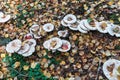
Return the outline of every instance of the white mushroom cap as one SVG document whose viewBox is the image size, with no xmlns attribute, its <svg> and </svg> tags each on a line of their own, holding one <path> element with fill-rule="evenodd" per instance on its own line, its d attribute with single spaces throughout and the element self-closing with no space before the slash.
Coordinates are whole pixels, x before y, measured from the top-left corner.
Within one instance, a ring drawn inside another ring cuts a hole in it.
<svg viewBox="0 0 120 80">
<path fill-rule="evenodd" d="M 65 52 L 69 51 L 71 47 L 71 46 L 70 42 L 66 40 L 62 40 L 62 45 L 58 50 L 58 51 Z"/>
<path fill-rule="evenodd" d="M 55 50 L 61 47 L 62 43 L 61 39 L 56 37 L 52 38 L 50 40 L 50 48 L 51 50 Z M 52 48 L 51 43 L 54 41 L 56 41 L 56 45 L 53 47 Z"/>
<path fill-rule="evenodd" d="M 114 24 L 109 24 L 109 27 L 107 29 L 108 33 L 112 36 L 116 35 L 115 34 L 113 30 L 114 28 Z"/>
<path fill-rule="evenodd" d="M 30 47 L 29 44 L 25 43 L 22 47 L 21 45 L 21 49 L 16 53 L 21 54 L 22 54 L 28 51 Z"/>
<path fill-rule="evenodd" d="M 62 31 L 58 31 L 59 38 L 60 37 L 66 37 L 68 34 L 68 30 L 64 30 Z"/>
<path fill-rule="evenodd" d="M 10 15 L 6 15 L 2 12 L 0 12 L 0 23 L 4 23 L 8 21 L 11 17 Z"/>
<path fill-rule="evenodd" d="M 55 50 L 61 47 L 62 43 L 61 39 L 56 37 L 54 37 L 44 42 L 43 45 L 46 49 L 51 50 Z M 55 41 L 55 43 L 54 47 L 50 44 L 53 44 L 51 43 Z"/>
<path fill-rule="evenodd" d="M 102 33 L 107 33 L 108 31 L 107 32 L 108 23 L 104 21 L 100 22 L 96 22 L 96 26 L 98 31 Z M 104 30 L 101 28 L 101 24 L 104 23 L 106 23 L 107 26 L 106 27 Z"/>
<path fill-rule="evenodd" d="M 54 30 L 54 25 L 50 23 L 45 24 L 43 26 L 43 30 L 47 32 L 50 32 Z"/>
<path fill-rule="evenodd" d="M 67 14 L 63 19 L 66 23 L 71 24 L 75 23 L 77 20 L 76 16 L 72 14 Z"/>
<path fill-rule="evenodd" d="M 14 40 L 10 42 L 6 45 L 6 51 L 10 53 L 12 53 L 16 52 L 21 48 L 21 44 L 22 44 L 21 40 L 17 39 Z"/>
<path fill-rule="evenodd" d="M 66 27 L 67 27 L 71 25 L 67 23 L 63 20 L 62 19 L 61 24 Z"/>
<path fill-rule="evenodd" d="M 88 33 L 88 31 L 81 28 L 82 25 L 83 27 L 83 24 L 79 24 L 78 27 L 78 31 L 82 33 Z"/>
<path fill-rule="evenodd" d="M 120 61 L 119 61 L 115 59 L 110 59 L 106 61 L 103 65 L 103 72 L 108 79 L 111 80 L 119 80 L 117 79 L 116 70 L 119 65 L 120 67 Z M 115 64 L 115 68 L 113 70 L 113 74 L 112 75 L 114 76 L 111 76 L 109 71 L 107 70 L 107 66 L 110 66 L 111 64 Z"/>
<path fill-rule="evenodd" d="M 41 35 L 37 34 L 32 34 L 35 36 L 33 37 L 37 39 L 41 38 Z"/>
<path fill-rule="evenodd" d="M 49 49 L 50 47 L 50 45 L 49 40 L 45 41 L 43 44 L 44 48 Z"/>
<path fill-rule="evenodd" d="M 40 31 L 41 33 L 41 27 L 40 29 L 39 25 L 35 24 L 31 26 L 33 27 L 30 28 L 30 33 L 33 34 L 34 38 L 39 39 L 37 38 L 41 38 Z"/>
<path fill-rule="evenodd" d="M 30 45 L 31 46 L 36 46 L 36 40 L 34 39 L 28 39 L 26 40 L 22 43 L 26 43 Z"/>
<path fill-rule="evenodd" d="M 95 27 L 91 26 L 88 22 L 88 20 L 84 20 L 84 23 L 86 27 L 90 30 L 97 30 L 97 29 L 96 25 Z M 95 20 L 94 21 L 95 23 Z"/>
<path fill-rule="evenodd" d="M 30 30 L 30 33 L 34 34 L 33 30 L 34 31 L 39 31 L 40 29 L 39 25 L 35 24 L 34 25 L 33 24 L 29 30 Z"/>
<path fill-rule="evenodd" d="M 112 24 L 107 25 L 109 26 L 107 29 L 108 33 L 112 36 L 116 35 L 114 36 L 119 37 L 120 37 L 120 26 Z M 115 27 L 116 28 L 119 28 L 119 32 L 118 33 L 114 32 Z"/>
<path fill-rule="evenodd" d="M 75 31 L 79 29 L 77 28 L 80 22 L 78 21 L 76 22 L 72 24 L 71 23 L 69 27 L 71 30 L 75 30 Z"/>
<path fill-rule="evenodd" d="M 80 23 L 79 27 L 82 27 L 80 28 L 86 31 L 88 31 L 90 30 L 86 27 L 84 21 L 85 23 L 86 19 L 84 19 L 80 21 Z"/>
<path fill-rule="evenodd" d="M 35 53 L 35 47 L 33 46 L 31 46 L 28 51 L 23 54 L 22 55 L 22 56 L 27 57 L 33 54 L 34 51 Z"/>
</svg>

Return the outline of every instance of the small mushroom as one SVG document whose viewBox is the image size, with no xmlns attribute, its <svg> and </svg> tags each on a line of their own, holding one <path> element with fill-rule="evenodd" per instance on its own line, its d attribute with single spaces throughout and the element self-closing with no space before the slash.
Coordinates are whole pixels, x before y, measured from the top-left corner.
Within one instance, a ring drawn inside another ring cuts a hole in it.
<svg viewBox="0 0 120 80">
<path fill-rule="evenodd" d="M 75 30 L 75 31 L 79 29 L 77 28 L 80 22 L 78 21 L 76 22 L 72 24 L 71 23 L 69 27 L 71 30 Z"/>
<path fill-rule="evenodd" d="M 34 51 L 35 53 L 35 47 L 33 46 L 31 46 L 28 51 L 23 54 L 22 55 L 22 56 L 27 57 L 33 54 Z"/>
<path fill-rule="evenodd" d="M 41 33 L 41 27 L 40 29 L 39 25 L 35 24 L 33 25 L 32 25 L 30 29 L 29 29 L 31 34 L 33 34 L 35 39 L 36 38 L 38 38 L 36 39 L 41 38 L 40 31 Z"/>
<path fill-rule="evenodd" d="M 57 38 L 58 37 L 54 37 L 44 42 L 43 45 L 44 47 L 51 50 L 55 50 L 61 47 L 62 43 L 61 39 Z"/>
<path fill-rule="evenodd" d="M 8 21 L 9 19 L 10 21 L 11 16 L 9 15 L 5 15 L 4 13 L 0 11 L 0 23 L 4 23 Z"/>
<path fill-rule="evenodd" d="M 67 23 L 63 20 L 62 19 L 61 24 L 66 27 L 67 27 L 71 25 Z"/>
<path fill-rule="evenodd" d="M 59 31 L 58 32 L 59 37 L 66 37 L 68 34 L 68 30 L 64 30 L 62 31 L 63 30 Z"/>
<path fill-rule="evenodd" d="M 108 33 L 112 36 L 116 35 L 114 36 L 119 37 L 120 37 L 120 26 L 112 24 L 109 24 L 109 27 L 107 29 Z"/>
<path fill-rule="evenodd" d="M 30 47 L 28 43 L 27 45 L 25 42 L 25 44 L 21 46 L 20 50 L 16 53 L 21 54 L 22 54 L 28 51 Z"/>
<path fill-rule="evenodd" d="M 71 24 L 75 23 L 77 20 L 75 15 L 71 14 L 67 14 L 63 19 L 66 23 Z"/>
<path fill-rule="evenodd" d="M 21 44 L 22 44 L 21 40 L 17 39 L 14 40 L 10 42 L 6 45 L 6 51 L 10 53 L 12 53 L 16 52 L 21 48 Z"/>
<path fill-rule="evenodd" d="M 86 19 L 84 19 L 80 21 L 80 23 L 79 27 L 84 30 L 87 31 L 88 31 L 90 30 L 86 27 L 84 21 L 85 23 Z"/>
<path fill-rule="evenodd" d="M 26 43 L 30 45 L 28 46 L 36 46 L 36 40 L 34 39 L 28 39 L 26 40 L 22 43 Z"/>
<path fill-rule="evenodd" d="M 93 20 L 89 22 L 87 21 L 89 20 L 84 20 L 84 25 L 90 30 L 96 30 L 97 29 L 95 20 Z"/>
<path fill-rule="evenodd" d="M 62 45 L 58 50 L 58 51 L 65 52 L 69 51 L 71 47 L 70 41 L 69 43 L 67 40 L 62 40 Z"/>
<path fill-rule="evenodd" d="M 43 26 L 43 30 L 47 32 L 50 32 L 54 30 L 54 25 L 50 23 L 45 24 Z"/>
<path fill-rule="evenodd" d="M 84 33 L 88 33 L 88 30 L 86 29 L 83 29 L 83 27 L 86 28 L 85 27 L 82 23 L 82 22 L 77 26 L 79 27 L 77 27 L 79 32 Z"/>
<path fill-rule="evenodd" d="M 120 67 L 120 61 L 115 59 L 110 59 L 106 61 L 103 65 L 103 72 L 106 77 L 110 80 L 118 80 L 117 77 L 116 69 L 117 69 L 119 65 Z"/>
<path fill-rule="evenodd" d="M 102 33 L 107 33 L 108 32 L 107 29 L 108 27 L 108 23 L 104 21 L 100 22 L 96 22 L 96 26 L 98 31 Z"/>
</svg>

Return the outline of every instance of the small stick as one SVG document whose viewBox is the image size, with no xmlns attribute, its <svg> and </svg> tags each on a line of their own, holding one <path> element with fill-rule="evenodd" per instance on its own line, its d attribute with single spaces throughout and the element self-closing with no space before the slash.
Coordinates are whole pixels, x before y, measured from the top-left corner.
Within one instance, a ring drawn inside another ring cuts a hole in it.
<svg viewBox="0 0 120 80">
<path fill-rule="evenodd" d="M 100 57 L 99 63 L 97 71 L 97 76 L 95 80 L 98 80 L 100 68 L 101 67 L 102 57 Z"/>
</svg>

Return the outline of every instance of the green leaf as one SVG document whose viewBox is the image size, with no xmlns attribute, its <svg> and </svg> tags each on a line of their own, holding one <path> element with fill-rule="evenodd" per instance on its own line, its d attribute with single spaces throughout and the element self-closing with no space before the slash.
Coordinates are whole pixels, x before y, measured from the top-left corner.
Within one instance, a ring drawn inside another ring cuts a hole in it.
<svg viewBox="0 0 120 80">
<path fill-rule="evenodd" d="M 120 45 L 116 45 L 115 48 L 116 50 L 120 50 Z"/>
<path fill-rule="evenodd" d="M 8 44 L 11 40 L 10 38 L 0 37 L 0 46 Z"/>
<path fill-rule="evenodd" d="M 90 18 L 87 19 L 88 23 L 89 23 L 93 20 Z"/>
</svg>

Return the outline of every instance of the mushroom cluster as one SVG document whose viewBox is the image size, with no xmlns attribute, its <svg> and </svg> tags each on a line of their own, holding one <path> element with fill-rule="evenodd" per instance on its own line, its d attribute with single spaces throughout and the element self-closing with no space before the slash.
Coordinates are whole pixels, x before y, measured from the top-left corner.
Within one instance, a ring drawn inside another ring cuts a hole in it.
<svg viewBox="0 0 120 80">
<path fill-rule="evenodd" d="M 61 40 L 61 39 L 57 37 L 54 37 L 48 40 L 43 43 L 44 48 L 48 49 L 49 50 L 56 51 L 57 50 L 62 52 L 66 52 L 70 50 L 71 46 L 70 42 L 66 40 Z"/>
<path fill-rule="evenodd" d="M 32 55 L 35 50 L 36 42 L 37 41 L 31 38 L 27 39 L 26 40 L 22 42 L 21 40 L 17 39 L 14 40 L 10 42 L 6 45 L 6 51 L 9 53 L 15 53 L 15 52 L 25 57 L 27 57 L 31 55 Z"/>
<path fill-rule="evenodd" d="M 103 21 L 99 22 L 94 19 L 89 19 L 77 20 L 75 15 L 71 14 L 67 14 L 63 19 L 61 22 L 62 25 L 66 27 L 68 27 L 72 30 L 76 30 L 75 31 L 77 30 L 82 33 L 88 33 L 88 31 L 92 30 L 96 30 L 102 33 L 108 33 L 112 36 L 116 35 L 114 36 L 119 37 L 120 37 L 120 26 L 114 24 L 107 21 Z"/>
<path fill-rule="evenodd" d="M 4 12 L 0 11 L 0 23 L 4 23 L 8 21 L 9 19 L 10 21 L 11 16 L 10 15 L 6 15 Z"/>
<path fill-rule="evenodd" d="M 110 80 L 120 80 L 120 61 L 115 59 L 110 59 L 106 61 L 103 65 L 103 71 L 106 77 Z"/>
<path fill-rule="evenodd" d="M 38 39 L 42 37 L 41 34 L 42 31 L 49 32 L 53 31 L 54 29 L 54 25 L 51 23 L 48 23 L 44 24 L 41 28 L 40 26 L 36 24 L 32 25 L 30 29 L 29 28 L 30 34 L 32 34 L 36 40 L 37 39 Z"/>
</svg>

